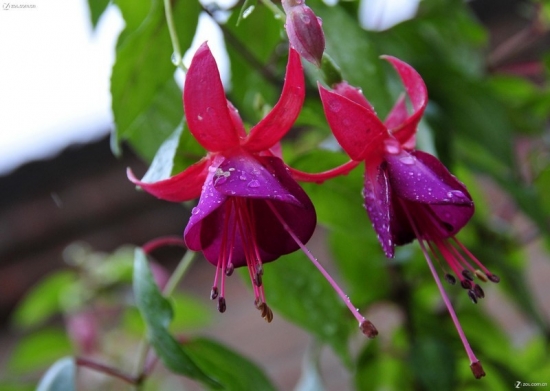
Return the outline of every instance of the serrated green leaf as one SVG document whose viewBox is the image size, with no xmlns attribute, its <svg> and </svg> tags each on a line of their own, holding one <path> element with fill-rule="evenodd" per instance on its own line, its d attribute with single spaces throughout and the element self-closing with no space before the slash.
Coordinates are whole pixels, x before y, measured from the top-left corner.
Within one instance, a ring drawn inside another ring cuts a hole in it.
<svg viewBox="0 0 550 391">
<path fill-rule="evenodd" d="M 189 356 L 184 347 L 169 333 L 168 329 L 173 317 L 173 311 L 169 301 L 163 297 L 154 280 L 145 255 L 141 249 L 136 249 L 135 254 L 133 288 L 137 306 L 141 313 L 147 326 L 149 340 L 158 355 L 166 366 L 166 367 L 175 372 L 191 378 L 196 379 L 214 388 L 219 387 L 218 383 L 202 371 L 197 365 Z"/>
<path fill-rule="evenodd" d="M 43 376 L 39 383 L 36 391 L 76 391 L 76 385 L 75 381 L 76 373 L 76 367 L 74 359 L 71 357 L 65 357 L 54 363 Z"/>
<path fill-rule="evenodd" d="M 260 368 L 251 361 L 225 346 L 215 341 L 204 338 L 197 338 L 185 343 L 185 346 L 191 356 L 203 370 L 204 372 L 223 385 L 224 389 L 230 391 L 270 391 L 275 389 L 272 383 Z"/>
<path fill-rule="evenodd" d="M 60 293 L 75 281 L 75 274 L 71 271 L 67 270 L 63 270 L 49 275 L 32 288 L 25 296 L 14 312 L 12 319 L 13 325 L 18 328 L 31 328 L 39 325 L 61 309 L 60 304 Z"/>
<path fill-rule="evenodd" d="M 266 264 L 263 279 L 269 306 L 275 309 L 287 319 L 304 328 L 321 341 L 330 345 L 339 356 L 349 365 L 350 359 L 347 343 L 352 330 L 360 333 L 357 327 L 357 322 L 351 316 L 348 309 L 316 267 L 300 251 L 285 256 L 275 262 Z"/>
</svg>

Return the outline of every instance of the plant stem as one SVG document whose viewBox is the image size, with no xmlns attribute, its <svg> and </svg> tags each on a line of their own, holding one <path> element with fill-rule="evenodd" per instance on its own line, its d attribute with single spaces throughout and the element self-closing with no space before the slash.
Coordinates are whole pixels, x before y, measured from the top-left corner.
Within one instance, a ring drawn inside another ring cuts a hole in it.
<svg viewBox="0 0 550 391">
<path fill-rule="evenodd" d="M 139 379 L 131 376 L 116 369 L 111 367 L 94 361 L 86 358 L 81 357 L 77 357 L 75 361 L 78 366 L 90 368 L 91 369 L 117 378 L 130 384 L 135 385 L 138 383 Z"/>
<path fill-rule="evenodd" d="M 183 60 L 178 37 L 175 25 L 172 11 L 171 0 L 164 0 L 165 14 L 168 27 L 173 48 L 173 56 L 172 61 L 176 67 L 180 68 L 186 73 L 187 69 L 183 64 Z"/>
<path fill-rule="evenodd" d="M 276 5 L 271 2 L 271 0 L 260 0 L 260 2 L 264 4 L 267 8 L 271 10 L 276 17 L 280 19 L 284 22 L 286 20 L 286 16 L 284 12 L 279 9 Z"/>
<path fill-rule="evenodd" d="M 192 263 L 197 253 L 193 251 L 188 250 L 180 261 L 178 265 L 172 274 L 165 287 L 163 291 L 163 296 L 167 297 L 171 296 L 173 292 L 179 283 L 185 275 Z"/>
</svg>

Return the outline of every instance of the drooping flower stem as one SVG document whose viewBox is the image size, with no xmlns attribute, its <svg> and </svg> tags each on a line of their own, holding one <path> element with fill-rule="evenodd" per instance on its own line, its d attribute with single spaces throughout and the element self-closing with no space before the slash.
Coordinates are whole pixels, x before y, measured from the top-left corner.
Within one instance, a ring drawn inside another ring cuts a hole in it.
<svg viewBox="0 0 550 391">
<path fill-rule="evenodd" d="M 299 246 L 305 254 L 321 273 L 330 284 L 344 302 L 358 322 L 361 330 L 367 337 L 373 338 L 379 333 L 372 323 L 360 314 L 359 310 L 352 304 L 350 299 L 338 285 L 330 275 L 300 239 L 296 235 L 286 223 L 282 217 L 270 201 L 267 201 L 268 204 L 271 210 L 287 232 Z"/>
<path fill-rule="evenodd" d="M 173 48 L 173 56 L 172 61 L 175 66 L 179 68 L 185 72 L 187 72 L 187 68 L 184 66 L 183 61 L 182 52 L 180 47 L 179 40 L 177 34 L 172 11 L 171 0 L 164 0 L 165 15 L 168 27 Z"/>
</svg>

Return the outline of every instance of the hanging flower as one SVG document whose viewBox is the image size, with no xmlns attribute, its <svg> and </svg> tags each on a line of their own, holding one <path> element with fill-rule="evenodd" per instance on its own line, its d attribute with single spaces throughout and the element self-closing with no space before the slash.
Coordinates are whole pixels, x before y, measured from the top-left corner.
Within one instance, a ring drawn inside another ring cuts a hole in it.
<svg viewBox="0 0 550 391">
<path fill-rule="evenodd" d="M 311 8 L 306 5 L 304 0 L 282 0 L 282 5 L 287 17 L 285 25 L 290 44 L 298 51 L 303 58 L 320 68 L 325 46 L 325 42 L 324 33 L 321 26 L 321 20 L 314 13 Z"/>
<path fill-rule="evenodd" d="M 457 278 L 474 303 L 484 296 L 482 288 L 473 281 L 475 277 L 483 281 L 499 282 L 498 277 L 485 268 L 455 237 L 462 227 L 467 223 L 474 213 L 474 203 L 465 186 L 452 175 L 437 158 L 424 152 L 415 150 L 415 132 L 427 103 L 427 89 L 421 77 L 412 67 L 396 58 L 384 56 L 394 67 L 400 75 L 413 109 L 412 115 L 408 113 L 404 94 L 400 97 L 384 122 L 379 119 L 371 105 L 359 90 L 344 82 L 337 84 L 331 92 L 320 85 L 320 92 L 326 117 L 335 137 L 346 152 L 354 161 L 365 161 L 365 175 L 363 192 L 365 207 L 387 257 L 394 257 L 394 246 L 405 244 L 417 239 L 463 342 L 471 362 L 471 368 L 476 378 L 483 377 L 485 373 L 466 340 L 452 307 L 443 289 L 437 272 L 433 266 L 432 259 L 444 259 L 454 275 L 444 268 L 446 280 L 454 284 Z"/>
<path fill-rule="evenodd" d="M 294 49 L 290 48 L 286 77 L 281 97 L 270 113 L 247 133 L 238 112 L 226 98 L 215 61 L 206 43 L 197 50 L 187 73 L 183 97 L 185 113 L 190 132 L 208 152 L 205 157 L 176 176 L 153 183 L 138 181 L 129 169 L 128 176 L 131 181 L 153 195 L 168 201 L 181 202 L 200 197 L 198 204 L 192 211 L 190 220 L 184 231 L 184 240 L 191 250 L 202 251 L 206 259 L 217 268 L 210 298 L 218 300 L 218 311 L 226 311 L 225 278 L 233 273 L 234 268 L 244 266 L 248 268 L 255 296 L 255 303 L 264 318 L 270 323 L 274 315 L 267 305 L 262 281 L 263 264 L 301 248 L 334 286 L 358 320 L 364 333 L 370 336 L 376 335 L 376 330 L 370 322 L 361 316 L 305 246 L 316 228 L 316 215 L 314 207 L 307 195 L 292 177 L 288 168 L 281 159 L 278 149 L 280 140 L 292 126 L 298 115 L 305 97 L 304 77 L 299 55 Z"/>
</svg>

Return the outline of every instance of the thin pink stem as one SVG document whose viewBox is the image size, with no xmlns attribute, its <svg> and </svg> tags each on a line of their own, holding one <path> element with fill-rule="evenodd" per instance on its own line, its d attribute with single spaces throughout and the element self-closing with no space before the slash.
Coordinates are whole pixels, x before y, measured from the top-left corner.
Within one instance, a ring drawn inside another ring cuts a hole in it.
<svg viewBox="0 0 550 391">
<path fill-rule="evenodd" d="M 94 361 L 83 357 L 77 357 L 75 361 L 77 366 L 85 367 L 111 376 L 117 378 L 130 384 L 135 385 L 139 384 L 142 378 L 136 378 L 121 371 L 117 369 Z"/>
<path fill-rule="evenodd" d="M 142 246 L 143 251 L 147 254 L 149 254 L 153 251 L 161 247 L 168 246 L 174 246 L 186 248 L 185 242 L 182 237 L 176 236 L 168 236 L 164 237 L 160 237 L 152 240 L 148 242 Z"/>
</svg>

